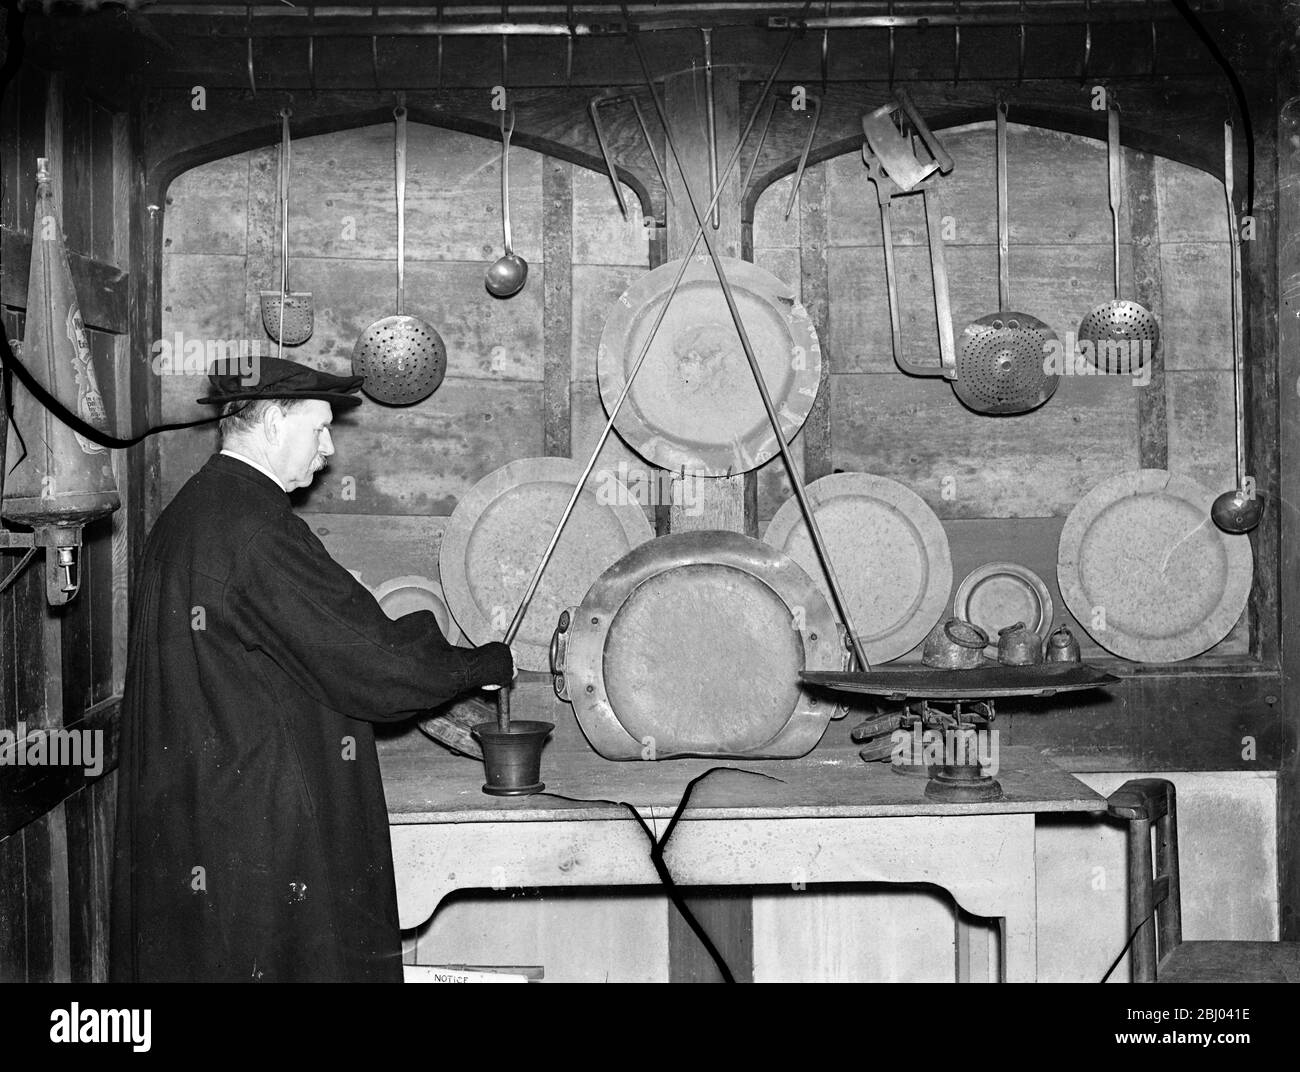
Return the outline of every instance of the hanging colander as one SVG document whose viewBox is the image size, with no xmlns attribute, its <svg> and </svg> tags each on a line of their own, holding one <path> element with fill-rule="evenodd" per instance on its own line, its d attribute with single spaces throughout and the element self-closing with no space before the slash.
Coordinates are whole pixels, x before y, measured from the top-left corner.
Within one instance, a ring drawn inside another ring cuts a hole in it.
<svg viewBox="0 0 1300 1072">
<path fill-rule="evenodd" d="M 401 102 L 394 112 L 396 123 L 397 277 L 396 314 L 373 322 L 356 341 L 352 358 L 353 373 L 364 377 L 363 390 L 376 401 L 391 405 L 409 405 L 425 399 L 439 387 L 445 375 L 447 360 L 446 347 L 439 333 L 427 322 L 417 317 L 402 314 L 404 290 L 405 200 L 406 170 L 406 109 Z"/>
<path fill-rule="evenodd" d="M 1009 227 L 1007 215 L 1007 141 L 1005 101 L 997 102 L 996 131 L 999 283 L 999 312 L 973 320 L 963 332 L 957 357 L 957 374 L 952 387 L 960 400 L 977 413 L 1002 415 L 1023 413 L 1042 405 L 1056 390 L 1060 376 L 1046 371 L 1050 345 L 1059 344 L 1056 334 L 1047 324 L 1033 316 L 1009 310 Z"/>
</svg>

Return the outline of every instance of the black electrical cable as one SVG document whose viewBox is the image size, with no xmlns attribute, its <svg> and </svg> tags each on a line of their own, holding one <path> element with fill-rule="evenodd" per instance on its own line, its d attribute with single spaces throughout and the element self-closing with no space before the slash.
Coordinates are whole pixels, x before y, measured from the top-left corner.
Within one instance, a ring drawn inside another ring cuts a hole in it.
<svg viewBox="0 0 1300 1072">
<path fill-rule="evenodd" d="M 39 381 L 12 351 L 7 340 L 0 331 L 0 363 L 11 370 L 33 396 L 65 424 L 81 435 L 106 448 L 122 449 L 134 446 L 150 436 L 166 431 L 183 429 L 213 424 L 222 419 L 220 415 L 195 421 L 170 423 L 152 427 L 143 433 L 132 437 L 117 437 L 89 423 L 70 410 Z"/>
<path fill-rule="evenodd" d="M 1141 922 L 1135 927 L 1130 935 L 1128 940 L 1108 969 L 1099 982 L 1105 983 L 1109 978 L 1134 942 L 1138 933 L 1145 924 L 1152 919 L 1155 914 L 1155 909 L 1153 908 L 1151 913 Z"/>
<path fill-rule="evenodd" d="M 761 772 L 732 767 L 711 767 L 694 778 L 688 783 L 662 838 L 657 839 L 635 806 L 625 801 L 617 801 L 601 798 L 576 798 L 553 792 L 544 792 L 539 795 L 576 803 L 597 803 L 625 808 L 638 823 L 651 844 L 650 859 L 670 901 L 699 940 L 719 971 L 724 982 L 735 983 L 734 975 L 709 935 L 686 904 L 663 857 L 669 840 L 688 805 L 696 785 L 713 774 L 729 771 L 761 777 L 784 784 L 783 780 Z"/>
<path fill-rule="evenodd" d="M 1254 134 L 1245 90 L 1234 68 L 1204 25 L 1190 7 L 1187 0 L 1171 0 L 1173 5 L 1205 45 L 1211 55 L 1222 68 L 1231 86 L 1236 98 L 1246 145 L 1247 163 L 1247 196 L 1246 215 L 1253 215 L 1255 180 Z"/>
</svg>

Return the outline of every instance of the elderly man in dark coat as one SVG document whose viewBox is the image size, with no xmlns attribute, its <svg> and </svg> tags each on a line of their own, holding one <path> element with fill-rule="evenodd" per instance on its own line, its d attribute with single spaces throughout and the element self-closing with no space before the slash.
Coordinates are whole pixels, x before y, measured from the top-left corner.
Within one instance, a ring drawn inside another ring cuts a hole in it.
<svg viewBox="0 0 1300 1072">
<path fill-rule="evenodd" d="M 308 485 L 333 451 L 329 427 L 334 408 L 355 405 L 361 380 L 324 374 L 294 362 L 264 357 L 255 383 L 214 375 L 212 402 L 225 404 L 221 453 L 213 456 L 161 514 L 147 542 L 134 590 L 128 674 L 122 712 L 111 956 L 114 980 L 401 981 L 400 944 L 391 848 L 372 723 L 400 720 L 472 689 L 509 684 L 514 670 L 505 644 L 458 649 L 445 640 L 431 611 L 389 620 L 368 591 L 330 557 L 312 530 L 291 510 L 287 492 Z"/>
</svg>

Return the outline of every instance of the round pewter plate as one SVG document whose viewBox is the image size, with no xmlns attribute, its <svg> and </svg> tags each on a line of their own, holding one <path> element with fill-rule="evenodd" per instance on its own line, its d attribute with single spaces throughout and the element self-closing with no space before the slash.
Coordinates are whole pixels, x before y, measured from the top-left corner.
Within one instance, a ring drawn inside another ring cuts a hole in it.
<svg viewBox="0 0 1300 1072">
<path fill-rule="evenodd" d="M 1253 558 L 1248 536 L 1224 534 L 1210 522 L 1209 512 L 1214 495 L 1193 480 L 1156 469 L 1145 469 L 1117 475 L 1088 491 L 1064 522 L 1058 549 L 1058 582 L 1064 601 L 1077 620 L 1102 647 L 1124 658 L 1142 662 L 1173 662 L 1197 656 L 1228 636 L 1247 605 L 1253 574 Z"/>
<path fill-rule="evenodd" d="M 690 261 L 614 426 L 626 443 L 646 460 L 670 471 L 715 477 L 748 471 L 774 457 L 780 449 L 711 260 L 706 255 Z M 733 258 L 720 258 L 787 442 L 801 430 L 819 387 L 821 352 L 816 331 L 794 288 L 754 264 Z M 618 299 L 606 321 L 597 354 L 600 395 L 608 414 L 619 398 L 671 288 L 681 261 L 670 262 L 641 277 Z"/>
<path fill-rule="evenodd" d="M 874 665 L 897 658 L 921 643 L 946 610 L 953 580 L 951 557 L 944 526 L 928 505 L 905 485 L 884 477 L 862 473 L 843 473 L 826 476 L 807 485 L 806 492 L 869 661 Z M 763 541 L 791 556 L 815 581 L 825 600 L 833 598 L 797 500 L 793 497 L 780 507 L 764 533 Z"/>
<path fill-rule="evenodd" d="M 466 643 L 464 634 L 456 624 L 446 604 L 441 584 L 436 580 L 418 575 L 411 575 L 392 578 L 375 587 L 372 592 L 387 616 L 393 619 L 421 610 L 432 611 L 443 634 L 451 644 L 463 647 Z"/>
<path fill-rule="evenodd" d="M 655 759 L 683 756 L 797 757 L 813 749 L 837 709 L 834 702 L 802 688 L 798 675 L 805 670 L 842 670 L 847 655 L 830 608 L 805 572 L 787 556 L 751 538 L 732 532 L 702 531 L 663 536 L 639 547 L 602 574 L 570 616 L 557 669 L 583 731 L 598 754 L 610 759 Z"/>
<path fill-rule="evenodd" d="M 583 465 L 570 459 L 546 457 L 516 460 L 483 478 L 460 500 L 444 532 L 439 559 L 440 576 L 449 609 L 468 640 L 475 645 L 503 639 L 582 471 Z M 592 476 L 578 500 L 511 647 L 519 669 L 548 670 L 550 638 L 561 610 L 578 603 L 602 571 L 654 535 L 653 529 L 633 494 L 606 494 L 610 473 Z"/>
<path fill-rule="evenodd" d="M 1040 643 L 1045 640 L 1052 627 L 1054 604 L 1047 585 L 1034 571 L 1015 563 L 991 562 L 972 570 L 959 584 L 954 601 L 954 616 L 980 627 L 990 636 L 991 642 L 985 649 L 986 654 L 996 657 L 998 649 L 997 637 L 1000 629 L 1021 622 L 1038 635 Z"/>
</svg>

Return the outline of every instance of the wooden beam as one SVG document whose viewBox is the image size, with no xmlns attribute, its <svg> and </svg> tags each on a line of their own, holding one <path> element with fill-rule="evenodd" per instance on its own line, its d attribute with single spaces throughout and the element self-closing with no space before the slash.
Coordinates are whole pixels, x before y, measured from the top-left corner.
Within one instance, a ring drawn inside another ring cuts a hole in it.
<svg viewBox="0 0 1300 1072">
<path fill-rule="evenodd" d="M 1293 639 L 1282 646 L 1282 669 L 1288 683 L 1300 680 L 1300 646 L 1293 641 L 1300 633 L 1300 602 L 1293 581 L 1300 571 L 1300 537 L 1292 504 L 1300 503 L 1300 397 L 1295 386 L 1300 383 L 1300 251 L 1292 237 L 1300 232 L 1300 75 L 1300 49 L 1296 45 L 1300 27 L 1300 1 L 1288 0 L 1282 6 L 1282 49 L 1278 57 L 1276 152 L 1278 188 L 1277 233 L 1288 238 L 1276 246 L 1276 273 L 1279 298 L 1274 332 L 1278 348 L 1277 380 L 1283 388 L 1276 397 L 1280 413 L 1278 448 L 1279 493 L 1268 506 L 1271 513 L 1281 515 L 1280 574 L 1288 580 L 1281 603 L 1281 636 Z M 1300 750 L 1297 746 L 1297 728 L 1300 724 L 1300 689 L 1288 688 L 1284 696 L 1288 737 L 1285 761 L 1279 773 L 1277 830 L 1280 937 L 1284 940 L 1300 940 Z M 1252 384 L 1261 379 L 1252 370 Z"/>
<path fill-rule="evenodd" d="M 830 289 L 827 251 L 829 246 L 826 171 L 820 168 L 805 173 L 799 193 L 800 231 L 801 297 L 816 330 L 822 351 L 818 393 L 801 432 L 805 481 L 809 483 L 832 473 L 832 454 L 830 388 L 831 364 L 828 343 L 830 336 Z"/>
<path fill-rule="evenodd" d="M 542 163 L 543 243 L 543 346 L 544 358 L 543 389 L 544 451 L 547 456 L 569 457 L 571 453 L 571 411 L 573 283 L 573 184 L 571 163 L 547 157 Z"/>
<path fill-rule="evenodd" d="M 124 334 L 127 329 L 127 307 L 128 273 L 119 267 L 68 250 L 68 261 L 86 327 L 116 334 Z M 15 309 L 24 309 L 26 305 L 31 261 L 31 238 L 28 234 L 0 226 L 0 303 Z"/>
<path fill-rule="evenodd" d="M 150 13 L 147 22 L 168 47 L 156 48 L 137 34 L 135 40 L 152 51 L 132 64 L 154 83 L 187 91 L 193 85 L 250 89 L 243 13 L 223 18 Z M 444 37 L 442 64 L 431 62 L 433 37 L 387 36 L 380 39 L 379 84 L 387 90 L 491 85 L 502 80 L 499 37 Z M 565 39 L 540 37 L 512 40 L 508 75 L 511 88 L 572 84 L 593 87 L 634 85 L 638 69 L 625 37 L 620 34 L 575 40 L 570 72 Z M 122 70 L 124 48 L 107 46 L 104 19 L 93 17 L 32 16 L 33 58 L 51 67 L 84 70 L 88 80 L 109 90 Z M 891 77 L 888 33 L 877 28 L 833 30 L 825 73 L 831 84 L 867 80 L 885 84 Z M 1084 28 L 1070 24 L 1031 26 L 1028 31 L 1024 78 L 1080 81 L 1084 66 Z M 1151 77 L 1150 35 L 1130 24 L 1100 25 L 1095 25 L 1088 74 L 1094 80 Z M 951 80 L 955 72 L 953 33 L 947 28 L 899 28 L 895 34 L 894 74 L 901 83 L 931 76 Z M 366 37 L 321 37 L 315 44 L 315 82 L 320 90 L 347 88 L 374 90 L 376 77 Z M 313 83 L 304 39 L 280 38 L 254 40 L 254 71 L 258 95 L 287 91 L 306 94 Z M 1018 38 L 1013 29 L 969 30 L 959 74 L 962 82 L 1015 83 L 1020 72 Z M 716 63 L 721 67 L 766 69 L 784 44 L 789 30 L 767 28 L 758 12 L 751 13 L 747 25 L 720 27 L 716 32 Z M 1181 20 L 1161 21 L 1158 58 L 1159 75 L 1221 76 L 1199 40 Z M 653 72 L 679 71 L 700 55 L 700 35 L 689 28 L 641 33 Z M 822 82 L 821 33 L 802 34 L 792 50 L 783 77 L 812 85 Z M 1239 12 L 1207 17 L 1212 30 L 1232 39 L 1250 32 Z M 686 14 L 698 26 L 716 26 L 706 8 Z M 1266 64 L 1268 51 L 1261 47 L 1249 63 L 1258 69 Z"/>
<path fill-rule="evenodd" d="M 1160 258 L 1161 250 L 1155 168 L 1155 158 L 1148 154 L 1135 154 L 1126 162 L 1124 198 L 1129 209 L 1133 278 L 1132 298 L 1152 312 L 1158 323 L 1164 323 L 1163 280 Z M 1168 427 L 1167 400 L 1163 352 L 1157 349 L 1151 361 L 1150 382 L 1137 390 L 1139 456 L 1141 468 L 1168 469 Z M 1127 296 L 1122 288 L 1120 297 Z"/>
<path fill-rule="evenodd" d="M 116 696 L 87 709 L 81 719 L 60 728 L 70 732 L 96 734 L 94 740 L 99 742 L 97 757 L 103 768 L 93 775 L 87 773 L 86 765 L 18 765 L 16 757 L 0 766 L 0 838 L 8 837 L 49 813 L 69 797 L 115 769 L 117 765 L 117 739 L 121 697 Z M 38 728 L 56 729 L 61 727 L 43 727 L 35 722 L 27 726 L 29 735 Z"/>
</svg>

